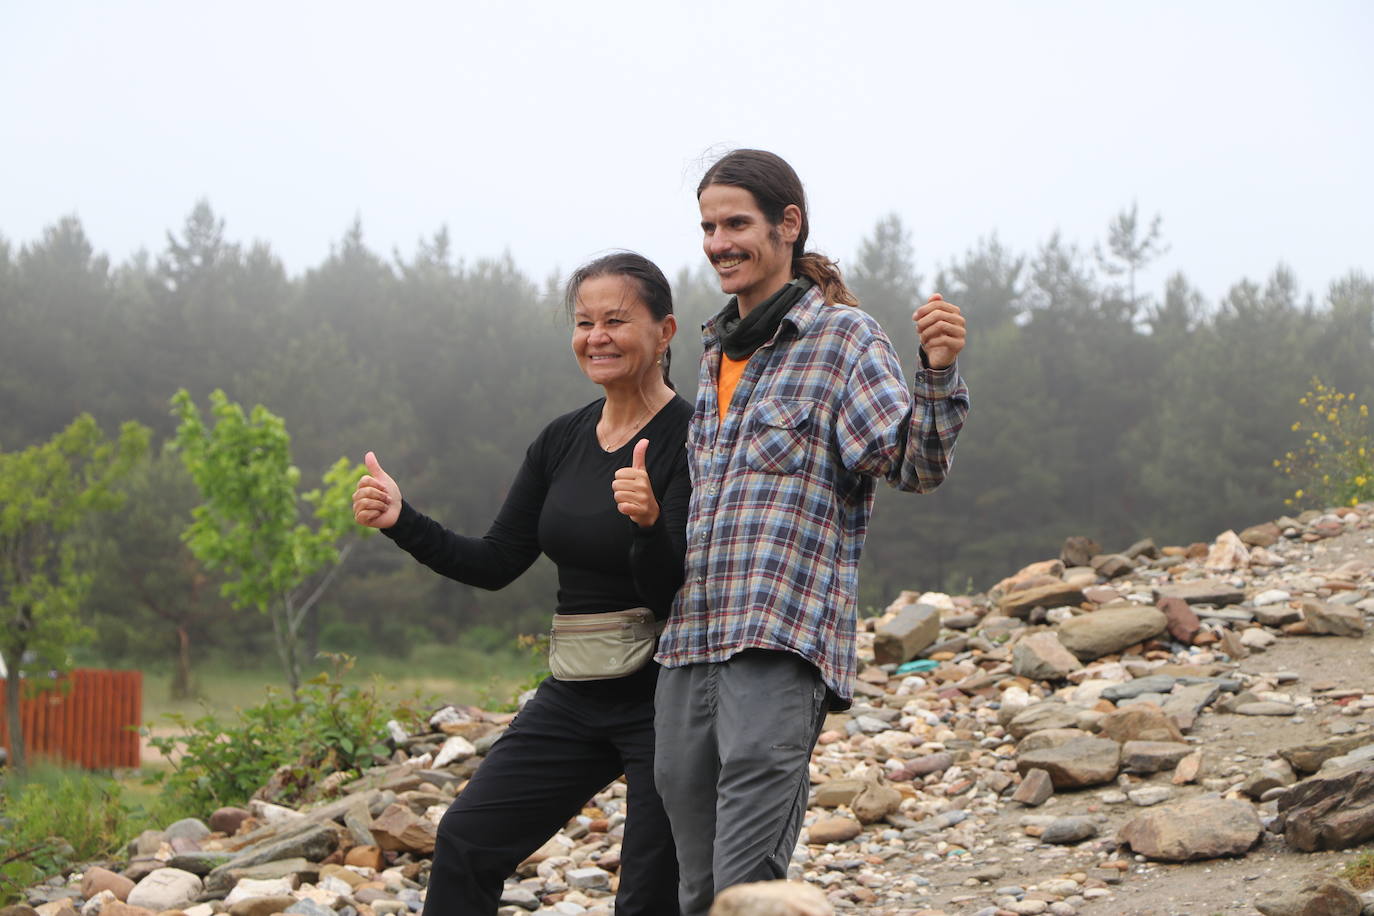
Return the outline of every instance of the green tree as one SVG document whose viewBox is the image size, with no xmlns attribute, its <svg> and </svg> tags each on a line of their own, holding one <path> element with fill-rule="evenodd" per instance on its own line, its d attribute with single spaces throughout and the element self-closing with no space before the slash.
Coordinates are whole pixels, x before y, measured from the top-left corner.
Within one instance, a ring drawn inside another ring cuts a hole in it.
<svg viewBox="0 0 1374 916">
<path fill-rule="evenodd" d="M 195 508 L 184 536 L 193 553 L 212 570 L 223 566 L 227 580 L 221 590 L 236 608 L 255 607 L 271 618 L 275 643 L 293 698 L 301 683 L 301 628 L 363 531 L 351 518 L 351 493 L 364 468 L 341 457 L 323 476 L 323 488 L 298 494 L 300 471 L 291 463 L 290 440 L 283 421 L 259 404 L 247 415 L 219 389 L 210 395 L 214 425 L 207 427 L 189 394 L 183 388 L 171 400 L 179 422 L 175 443 L 202 496 L 203 504 Z M 302 503 L 314 506 L 314 528 L 301 520 Z"/>
<path fill-rule="evenodd" d="M 0 478 L 6 481 L 7 494 L 0 512 L 0 613 L 6 621 L 0 640 L 0 655 L 7 672 L 7 713 L 13 764 L 22 772 L 25 767 L 25 750 L 19 714 L 21 666 L 32 670 L 60 670 L 70 666 L 69 649 L 89 634 L 76 615 L 90 582 L 78 563 L 78 528 L 93 512 L 117 510 L 123 500 L 113 487 L 148 446 L 148 430 L 135 423 L 124 423 L 117 440 L 107 440 L 92 417 L 84 413 L 48 442 L 13 453 L 0 452 Z"/>
<path fill-rule="evenodd" d="M 849 273 L 848 279 L 864 310 L 875 317 L 883 327 L 891 341 L 903 367 L 913 372 L 919 363 L 919 341 L 911 316 L 920 303 L 920 276 L 916 270 L 909 234 L 899 216 L 894 213 L 878 221 L 871 236 L 861 242 L 855 265 Z"/>
<path fill-rule="evenodd" d="M 128 498 L 121 514 L 99 518 L 93 532 L 93 585 L 86 609 L 104 655 L 140 664 L 172 660 L 171 698 L 178 700 L 192 697 L 192 655 L 211 639 L 227 608 L 211 577 L 181 537 L 198 499 L 197 487 L 178 456 L 168 449 L 139 461 L 118 488 Z"/>
<path fill-rule="evenodd" d="M 1168 246 L 1162 242 L 1160 234 L 1161 216 L 1157 213 L 1146 227 L 1139 216 L 1137 203 L 1133 201 L 1129 210 L 1122 210 L 1108 225 L 1107 253 L 1098 246 L 1095 251 L 1100 267 L 1112 276 L 1127 275 L 1128 281 L 1129 308 L 1133 312 L 1137 304 L 1136 285 L 1136 273 L 1154 259 L 1168 250 Z"/>
</svg>

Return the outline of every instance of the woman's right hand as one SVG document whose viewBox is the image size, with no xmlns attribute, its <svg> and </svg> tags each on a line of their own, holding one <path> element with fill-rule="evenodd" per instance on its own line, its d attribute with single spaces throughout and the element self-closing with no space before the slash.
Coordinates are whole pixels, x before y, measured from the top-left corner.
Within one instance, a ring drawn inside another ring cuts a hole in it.
<svg viewBox="0 0 1374 916">
<path fill-rule="evenodd" d="M 402 497 L 398 485 L 381 467 L 374 453 L 369 450 L 364 460 L 369 473 L 361 477 L 352 499 L 354 517 L 359 524 L 379 529 L 391 528 L 398 520 L 402 504 Z"/>
</svg>

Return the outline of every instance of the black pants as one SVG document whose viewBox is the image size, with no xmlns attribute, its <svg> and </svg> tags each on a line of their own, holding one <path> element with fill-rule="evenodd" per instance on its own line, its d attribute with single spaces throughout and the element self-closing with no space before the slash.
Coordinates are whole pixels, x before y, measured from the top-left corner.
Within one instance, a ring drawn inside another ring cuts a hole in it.
<svg viewBox="0 0 1374 916">
<path fill-rule="evenodd" d="M 676 916 L 678 877 L 676 855 L 667 818 L 654 784 L 653 684 L 658 667 L 651 664 L 647 670 L 617 681 L 565 682 L 547 678 L 490 752 L 440 823 L 423 916 L 494 916 L 506 877 L 583 808 L 588 800 L 624 772 L 627 778 L 627 823 L 621 852 L 620 881 L 616 901 L 616 916 Z"/>
</svg>

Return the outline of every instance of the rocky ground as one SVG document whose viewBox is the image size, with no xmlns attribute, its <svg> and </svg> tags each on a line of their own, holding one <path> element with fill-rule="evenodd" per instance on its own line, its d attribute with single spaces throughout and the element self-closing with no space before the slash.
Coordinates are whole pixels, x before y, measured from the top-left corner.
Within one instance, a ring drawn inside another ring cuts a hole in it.
<svg viewBox="0 0 1374 916">
<path fill-rule="evenodd" d="M 786 912 L 927 916 L 1038 914 L 1161 916 L 1265 913 L 1269 916 L 1374 913 L 1374 907 L 1334 876 L 1374 837 L 1374 641 L 1365 628 L 1374 611 L 1374 506 L 1364 505 L 1224 533 L 1210 544 L 1160 548 L 1147 540 L 1114 555 L 1079 537 L 1066 542 L 1060 557 L 1026 568 L 981 596 L 903 595 L 862 634 L 856 704 L 830 716 L 812 762 L 813 797 L 791 876 L 820 892 Z M 509 720 L 480 710 L 450 707 L 437 711 L 423 736 L 393 732 L 394 761 L 352 784 L 319 786 L 320 804 L 297 811 L 273 804 L 271 785 L 246 810 L 222 809 L 207 823 L 187 819 L 136 841 L 127 860 L 93 867 L 30 892 L 40 914 L 336 914 L 403 913 L 419 909 L 437 820 Z M 624 785 L 615 784 L 599 796 L 508 882 L 502 914 L 610 914 L 624 820 Z"/>
</svg>

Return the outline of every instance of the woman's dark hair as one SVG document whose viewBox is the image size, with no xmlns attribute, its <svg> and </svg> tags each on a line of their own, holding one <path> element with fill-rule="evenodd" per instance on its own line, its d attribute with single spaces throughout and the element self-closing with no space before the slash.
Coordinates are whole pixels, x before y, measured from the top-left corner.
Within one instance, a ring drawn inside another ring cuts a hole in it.
<svg viewBox="0 0 1374 916">
<path fill-rule="evenodd" d="M 785 160 L 773 153 L 751 149 L 739 149 L 726 154 L 707 170 L 697 189 L 698 198 L 709 185 L 723 185 L 743 188 L 751 193 L 764 216 L 774 228 L 781 224 L 785 207 L 792 203 L 799 208 L 801 216 L 800 231 L 793 245 L 792 264 L 794 273 L 810 278 L 821 288 L 828 302 L 858 306 L 858 299 L 845 285 L 836 262 L 823 255 L 804 250 L 809 231 L 809 220 L 803 186 L 797 174 Z"/>
<path fill-rule="evenodd" d="M 567 280 L 564 295 L 565 307 L 570 319 L 575 311 L 578 292 L 582 284 L 589 280 L 605 276 L 618 276 L 626 278 L 634 284 L 639 298 L 649 310 L 654 319 L 660 322 L 673 313 L 673 304 L 670 284 L 663 273 L 652 261 L 633 251 L 616 251 L 598 258 L 578 268 Z M 664 383 L 676 390 L 669 377 L 672 347 L 668 347 L 660 359 Z"/>
</svg>

